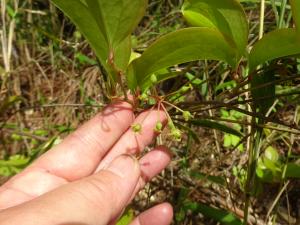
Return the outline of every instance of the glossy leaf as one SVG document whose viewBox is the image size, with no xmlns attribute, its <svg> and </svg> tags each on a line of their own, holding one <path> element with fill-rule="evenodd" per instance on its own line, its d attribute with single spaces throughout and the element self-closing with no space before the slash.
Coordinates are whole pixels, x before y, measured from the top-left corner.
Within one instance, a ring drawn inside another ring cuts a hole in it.
<svg viewBox="0 0 300 225">
<path fill-rule="evenodd" d="M 292 6 L 293 18 L 295 23 L 298 36 L 299 40 L 300 38 L 300 1 L 298 0 L 290 0 L 291 8 Z"/>
<path fill-rule="evenodd" d="M 192 26 L 208 27 L 217 29 L 225 35 L 227 39 L 232 41 L 236 46 L 239 50 L 240 55 L 243 55 L 245 53 L 248 40 L 248 24 L 246 16 L 242 6 L 240 5 L 238 1 L 234 0 L 187 0 L 183 6 L 182 11 L 185 18 Z"/>
<path fill-rule="evenodd" d="M 198 119 L 196 120 L 197 119 L 189 121 L 190 124 L 202 127 L 215 129 L 221 131 L 225 133 L 231 134 L 236 136 L 241 137 L 243 136 L 240 132 L 230 127 L 220 123 L 211 121 L 209 120 Z"/>
<path fill-rule="evenodd" d="M 138 85 L 142 89 L 144 89 L 146 84 L 150 78 L 152 74 L 161 69 L 169 67 L 177 64 L 204 59 L 225 61 L 233 67 L 236 67 L 238 61 L 237 56 L 237 52 L 230 46 L 221 33 L 214 29 L 208 28 L 188 28 L 176 31 L 161 37 L 146 50 L 142 55 L 142 56 L 132 62 L 129 67 L 127 74 L 128 83 L 131 89 L 135 89 Z"/>
<path fill-rule="evenodd" d="M 63 0 L 65 1 L 57 0 L 51 0 L 56 6 L 64 12 L 77 27 L 83 35 L 87 40 L 94 51 L 96 55 L 105 69 L 109 72 L 109 65 L 107 64 L 109 55 L 109 46 L 103 33 L 93 16 L 90 12 L 85 1 Z M 124 71 L 127 68 L 129 60 L 131 49 L 130 36 L 123 39 L 119 44 L 115 46 L 113 50 L 114 54 L 115 64 L 117 68 Z M 110 73 L 112 80 L 116 80 L 114 74 Z"/>
<path fill-rule="evenodd" d="M 96 22 L 86 5 L 82 1 L 72 0 L 74 1 L 68 0 L 51 0 L 57 7 L 65 13 L 78 28 L 87 40 L 95 52 L 97 56 L 102 63 L 105 68 L 105 63 L 107 59 L 108 53 L 108 46 L 103 35 Z"/>
<path fill-rule="evenodd" d="M 122 41 L 115 49 L 115 57 L 114 62 L 118 69 L 125 72 L 128 66 L 131 54 L 131 35 L 130 35 Z"/>
<path fill-rule="evenodd" d="M 259 41 L 254 45 L 250 53 L 249 58 L 249 69 L 252 73 L 256 68 L 258 66 L 268 61 L 284 57 L 297 55 L 300 54 L 300 41 L 297 35 L 296 30 L 291 28 L 281 29 L 273 31 L 267 34 Z"/>
<path fill-rule="evenodd" d="M 97 22 L 99 27 L 103 34 L 109 46 L 113 48 L 116 46 L 132 33 L 132 32 L 138 24 L 145 12 L 147 5 L 147 0 L 108 0 L 85 0 L 87 4 L 89 9 L 92 13 L 94 18 Z"/>
</svg>

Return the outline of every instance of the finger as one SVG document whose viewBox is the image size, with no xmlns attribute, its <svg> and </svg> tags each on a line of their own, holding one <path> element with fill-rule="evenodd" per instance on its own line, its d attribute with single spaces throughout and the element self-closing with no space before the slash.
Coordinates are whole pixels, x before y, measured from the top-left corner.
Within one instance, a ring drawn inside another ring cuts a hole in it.
<svg viewBox="0 0 300 225">
<path fill-rule="evenodd" d="M 131 201 L 132 201 L 136 194 L 144 187 L 147 182 L 151 180 L 154 176 L 158 175 L 163 169 L 167 167 L 171 160 L 171 152 L 164 146 L 158 146 L 150 152 L 148 153 L 139 160 L 139 163 L 141 171 L 141 175 L 137 184 L 134 191 L 133 192 L 131 197 L 128 202 L 129 205 Z M 116 224 L 114 223 L 118 220 L 117 219 L 111 223 L 112 224 Z"/>
<path fill-rule="evenodd" d="M 160 172 L 167 167 L 171 160 L 171 152 L 164 146 L 159 146 L 154 149 L 141 158 L 139 162 L 141 170 L 141 175 L 139 181 L 136 186 L 134 191 L 129 202 L 127 203 L 129 204 L 138 192 L 143 188 L 144 188 L 145 184 L 150 181 L 153 177 L 157 176 Z"/>
<path fill-rule="evenodd" d="M 171 205 L 167 203 L 162 203 L 164 204 L 161 204 L 149 209 L 146 211 L 142 213 L 129 224 L 131 225 L 167 225 L 171 224 L 173 216 L 173 210 Z"/>
<path fill-rule="evenodd" d="M 96 168 L 102 158 L 128 128 L 133 121 L 134 117 L 131 105 L 125 102 L 119 102 L 109 106 L 103 111 L 66 138 L 62 143 L 45 154 L 31 166 L 33 167 L 42 168 L 46 170 L 50 173 L 68 180 L 71 181 L 90 175 Z"/>
<path fill-rule="evenodd" d="M 144 187 L 144 185 L 157 175 L 164 169 L 165 169 L 170 162 L 171 160 L 171 152 L 164 146 L 158 146 L 144 156 L 139 160 L 139 162 L 141 169 L 141 177 L 139 183 L 139 187 L 140 189 Z"/>
<path fill-rule="evenodd" d="M 142 113 L 134 120 L 133 124 L 141 124 L 141 132 L 135 132 L 131 129 L 128 129 L 116 144 L 112 148 L 110 152 L 105 156 L 98 167 L 96 171 L 98 171 L 104 168 L 116 157 L 122 154 L 134 154 L 139 152 L 145 148 L 145 146 L 149 145 L 158 134 L 154 130 L 158 121 L 166 125 L 167 119 L 165 112 L 158 110 L 149 110 L 151 111 L 146 111 Z"/>
<path fill-rule="evenodd" d="M 140 169 L 137 160 L 129 156 L 123 155 L 113 161 L 105 170 L 86 178 L 65 185 L 29 202 L 23 204 L 3 211 L 0 215 L 0 220 L 4 224 L 17 224 L 21 224 L 25 225 L 32 224 L 44 224 L 107 224 L 119 214 L 123 210 L 132 194 L 140 176 Z"/>
</svg>

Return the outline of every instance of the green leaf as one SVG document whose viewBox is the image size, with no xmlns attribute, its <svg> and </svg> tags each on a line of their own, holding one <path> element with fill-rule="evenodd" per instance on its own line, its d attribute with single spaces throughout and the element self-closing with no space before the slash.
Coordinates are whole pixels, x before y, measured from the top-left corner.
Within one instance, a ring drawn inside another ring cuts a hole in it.
<svg viewBox="0 0 300 225">
<path fill-rule="evenodd" d="M 114 62 L 118 69 L 124 72 L 127 69 L 129 62 L 131 54 L 131 37 L 130 35 L 126 38 L 116 47 L 115 52 L 115 57 Z"/>
<path fill-rule="evenodd" d="M 208 120 L 199 119 L 195 120 L 197 119 L 189 121 L 190 124 L 207 128 L 210 128 L 222 131 L 222 132 L 234 135 L 239 137 L 243 137 L 243 135 L 238 131 L 230 127 L 220 123 Z"/>
<path fill-rule="evenodd" d="M 279 155 L 276 149 L 271 146 L 269 146 L 265 151 L 264 155 L 266 156 L 264 157 L 272 161 L 273 162 L 277 162 L 279 159 Z"/>
<path fill-rule="evenodd" d="M 80 1 L 74 0 L 51 0 L 57 7 L 65 13 L 78 28 L 87 40 L 95 52 L 97 56 L 102 63 L 105 68 L 106 66 L 106 62 L 108 55 L 108 46 L 103 35 L 96 22 L 86 5 Z"/>
<path fill-rule="evenodd" d="M 285 29 L 279 29 L 271 32 L 267 34 L 259 41 L 254 45 L 250 53 L 249 58 L 249 67 L 250 73 L 254 71 L 256 67 L 268 61 L 284 57 L 290 56 L 294 56 L 300 54 L 300 41 L 297 35 L 296 30 L 291 28 Z"/>
<path fill-rule="evenodd" d="M 152 74 L 161 69 L 169 67 L 178 64 L 202 59 L 215 60 L 220 60 L 225 61 L 233 67 L 236 67 L 238 62 L 236 50 L 227 42 L 222 34 L 215 29 L 207 28 L 186 28 L 171 33 L 161 37 L 148 48 L 142 55 L 142 56 L 132 62 L 129 67 L 127 74 L 127 79 L 129 87 L 133 90 L 138 86 L 142 89 L 144 89 L 147 82 Z"/>
<path fill-rule="evenodd" d="M 298 36 L 299 40 L 300 38 L 300 1 L 298 0 L 290 0 L 291 8 L 292 6 L 293 18 L 295 23 Z"/>
<path fill-rule="evenodd" d="M 30 159 L 22 155 L 14 155 L 10 157 L 9 160 L 0 160 L 0 164 L 1 168 L 3 166 L 20 167 L 24 167 L 28 164 L 29 160 Z"/>
<path fill-rule="evenodd" d="M 270 170 L 270 172 L 271 170 L 274 175 L 280 168 L 277 167 L 276 163 L 269 159 L 265 157 L 264 159 L 263 157 L 264 166 L 265 164 L 266 168 Z"/>
<path fill-rule="evenodd" d="M 273 175 L 272 171 L 271 171 L 267 169 L 263 169 L 259 167 L 257 167 L 256 170 L 256 174 L 258 178 L 264 182 L 273 183 L 271 182 L 276 182 L 276 181 Z"/>
<path fill-rule="evenodd" d="M 300 165 L 295 163 L 288 163 L 287 166 L 286 173 L 286 177 L 289 178 L 300 178 Z"/>
<path fill-rule="evenodd" d="M 85 64 L 92 65 L 96 65 L 97 63 L 96 61 L 81 53 L 77 53 L 76 52 L 75 57 L 79 62 L 79 63 L 84 65 Z"/>
<path fill-rule="evenodd" d="M 190 174 L 191 177 L 197 179 L 202 180 L 206 179 L 211 182 L 224 186 L 225 186 L 226 183 L 225 178 L 224 178 L 220 176 L 213 176 L 202 173 L 195 171 L 191 171 Z"/>
<path fill-rule="evenodd" d="M 276 92 L 275 87 L 275 72 L 269 67 L 268 69 L 264 70 L 260 73 L 256 74 L 254 74 L 251 80 L 251 92 L 255 108 L 259 109 L 259 112 L 264 115 L 266 114 L 269 109 L 273 104 L 275 100 L 275 96 Z"/>
<path fill-rule="evenodd" d="M 226 147 L 230 147 L 232 144 L 232 137 L 231 139 L 232 135 L 228 134 L 225 134 L 224 137 L 224 141 L 223 146 Z"/>
<path fill-rule="evenodd" d="M 131 50 L 131 39 L 130 35 L 125 37 L 116 44 L 111 50 L 105 36 L 105 35 L 99 27 L 95 19 L 91 13 L 85 1 L 63 0 L 65 1 L 57 0 L 51 0 L 56 6 L 64 12 L 77 27 L 79 30 L 87 40 L 97 56 L 104 68 L 108 71 L 110 76 L 113 81 L 116 81 L 116 75 L 112 73 L 109 64 L 107 64 L 109 58 L 110 50 L 113 54 L 113 59 L 116 66 L 119 70 L 123 71 L 127 68 L 130 56 Z"/>
<path fill-rule="evenodd" d="M 153 85 L 153 82 L 151 80 L 151 76 L 154 75 L 156 76 L 156 84 L 157 84 L 168 79 L 176 77 L 183 74 L 182 73 L 181 71 L 172 71 L 170 72 L 166 69 L 161 69 L 150 76 L 150 79 L 145 80 L 144 84 L 143 82 L 142 90 L 148 90 L 146 89 Z"/>
<path fill-rule="evenodd" d="M 121 217 L 118 221 L 116 225 L 127 225 L 131 223 L 134 218 L 134 211 L 132 209 L 128 208 L 127 208 Z"/>
<path fill-rule="evenodd" d="M 220 209 L 215 208 L 199 203 L 193 203 L 196 204 L 196 209 L 192 210 L 198 212 L 199 212 L 205 216 L 214 219 L 214 220 L 226 225 L 242 225 L 242 221 L 235 216 L 231 213 Z M 195 204 L 194 206 L 191 208 L 195 208 Z"/>
<path fill-rule="evenodd" d="M 247 20 L 246 15 L 242 7 L 238 1 L 234 0 L 186 0 L 184 6 L 183 4 L 182 12 L 186 20 L 193 26 L 208 27 L 216 29 L 223 33 L 225 37 L 231 41 L 239 50 L 240 55 L 244 55 L 246 48 L 248 40 L 248 33 L 249 33 Z"/>
<path fill-rule="evenodd" d="M 88 7 L 97 23 L 105 38 L 109 46 L 113 48 L 116 46 L 132 33 L 135 28 L 138 24 L 141 19 L 144 15 L 147 6 L 148 0 L 108 0 L 86 0 Z"/>
<path fill-rule="evenodd" d="M 28 165 L 30 161 L 30 158 L 28 158 L 22 155 L 12 155 L 14 156 L 10 156 L 8 160 L 0 160 L 0 176 L 11 176 L 16 174 L 17 173 L 18 173 Z"/>
</svg>

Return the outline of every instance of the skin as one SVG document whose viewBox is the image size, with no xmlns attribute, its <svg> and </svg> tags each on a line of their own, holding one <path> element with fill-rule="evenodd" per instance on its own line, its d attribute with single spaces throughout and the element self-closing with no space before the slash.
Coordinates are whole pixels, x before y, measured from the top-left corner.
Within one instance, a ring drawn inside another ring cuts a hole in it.
<svg viewBox="0 0 300 225">
<path fill-rule="evenodd" d="M 156 134 L 153 130 L 158 120 L 165 124 L 167 119 L 163 112 L 154 110 L 143 112 L 135 118 L 131 105 L 125 102 L 117 102 L 105 108 L 105 109 L 70 135 L 61 143 L 44 154 L 21 173 L 12 178 L 0 188 L 0 224 L 45 225 L 111 225 L 115 223 L 125 208 L 144 185 L 167 166 L 171 159 L 170 153 L 165 147 L 161 146 L 155 148 L 138 160 L 133 157 L 151 143 Z M 167 225 L 171 223 L 173 215 L 172 207 L 167 202 L 146 210 L 133 220 L 129 225 Z M 142 129 L 140 133 L 134 133 L 131 128 L 131 124 L 142 124 Z"/>
</svg>

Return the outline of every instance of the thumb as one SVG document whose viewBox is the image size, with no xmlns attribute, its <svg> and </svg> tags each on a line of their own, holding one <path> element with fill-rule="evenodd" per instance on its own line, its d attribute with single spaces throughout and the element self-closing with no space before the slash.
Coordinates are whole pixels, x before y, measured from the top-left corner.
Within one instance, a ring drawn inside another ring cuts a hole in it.
<svg viewBox="0 0 300 225">
<path fill-rule="evenodd" d="M 107 168 L 102 170 L 96 174 L 78 181 L 65 185 L 46 194 L 31 201 L 15 207 L 2 211 L 0 218 L 1 224 L 20 224 L 29 225 L 33 224 L 48 225 L 68 225 L 72 224 L 85 225 L 105 225 L 118 216 L 126 206 L 132 195 L 138 182 L 140 175 L 140 171 L 139 164 L 137 160 L 127 155 L 122 155 L 115 159 Z"/>
</svg>

